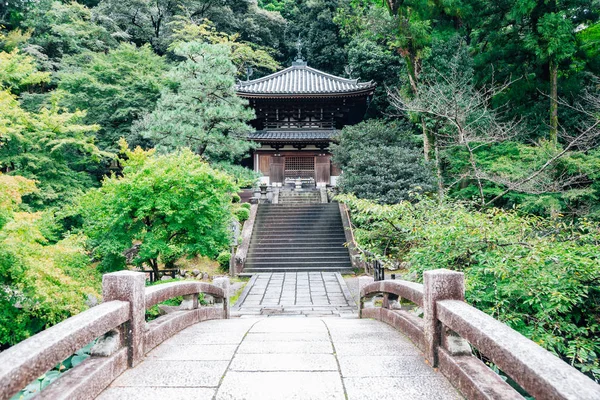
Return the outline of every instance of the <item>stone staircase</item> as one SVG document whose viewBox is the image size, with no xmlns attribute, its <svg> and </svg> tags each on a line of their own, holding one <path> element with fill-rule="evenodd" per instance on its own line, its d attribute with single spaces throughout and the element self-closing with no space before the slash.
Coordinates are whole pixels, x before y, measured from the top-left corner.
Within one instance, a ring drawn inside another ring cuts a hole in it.
<svg viewBox="0 0 600 400">
<path fill-rule="evenodd" d="M 320 191 L 316 190 L 301 191 L 281 190 L 279 193 L 279 204 L 310 204 L 321 203 Z"/>
<path fill-rule="evenodd" d="M 292 204 L 259 204 L 257 212 L 256 220 L 243 273 L 327 271 L 346 273 L 353 272 L 348 250 L 344 245 L 346 241 L 338 203 L 300 204 Z"/>
</svg>

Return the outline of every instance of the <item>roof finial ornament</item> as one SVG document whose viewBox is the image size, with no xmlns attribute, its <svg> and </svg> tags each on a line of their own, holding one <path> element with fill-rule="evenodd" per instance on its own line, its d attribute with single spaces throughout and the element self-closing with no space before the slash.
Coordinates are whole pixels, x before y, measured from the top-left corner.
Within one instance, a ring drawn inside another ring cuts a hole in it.
<svg viewBox="0 0 600 400">
<path fill-rule="evenodd" d="M 297 50 L 297 61 L 303 61 L 302 54 L 302 49 L 303 45 L 302 40 L 300 34 L 299 34 L 296 46 Z"/>
<path fill-rule="evenodd" d="M 308 64 L 304 60 L 302 56 L 302 52 L 303 44 L 300 34 L 299 33 L 298 39 L 296 43 L 297 55 L 296 59 L 292 64 L 292 66 L 305 66 Z"/>
</svg>

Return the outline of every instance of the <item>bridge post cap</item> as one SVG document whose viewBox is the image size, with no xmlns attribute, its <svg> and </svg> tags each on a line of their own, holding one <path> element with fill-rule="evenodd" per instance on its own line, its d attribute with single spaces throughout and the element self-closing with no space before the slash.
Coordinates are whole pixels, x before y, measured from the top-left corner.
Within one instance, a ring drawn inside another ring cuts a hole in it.
<svg viewBox="0 0 600 400">
<path fill-rule="evenodd" d="M 104 277 L 119 276 L 117 277 L 126 276 L 133 276 L 131 277 L 138 276 L 145 276 L 145 273 L 137 271 L 124 270 L 120 270 L 122 271 L 118 271 L 109 273 L 103 275 L 103 279 Z"/>
<path fill-rule="evenodd" d="M 424 277 L 427 276 L 440 276 L 444 275 L 449 276 L 464 276 L 464 273 L 443 268 L 440 269 L 424 271 Z"/>
</svg>

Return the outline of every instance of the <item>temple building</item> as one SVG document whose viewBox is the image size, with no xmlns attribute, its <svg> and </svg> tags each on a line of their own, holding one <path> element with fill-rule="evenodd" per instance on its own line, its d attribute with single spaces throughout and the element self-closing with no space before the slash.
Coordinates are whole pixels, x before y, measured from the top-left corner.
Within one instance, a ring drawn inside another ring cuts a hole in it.
<svg viewBox="0 0 600 400">
<path fill-rule="evenodd" d="M 309 67 L 303 60 L 299 59 L 293 63 L 291 67 L 261 78 L 239 82 L 236 87 L 238 95 L 249 100 L 250 106 L 255 109 L 256 119 L 250 123 L 257 130 L 248 135 L 248 139 L 260 143 L 260 147 L 253 151 L 250 167 L 263 174 L 262 182 L 281 187 L 287 181 L 302 178 L 319 186 L 334 185 L 341 172 L 331 162 L 330 143 L 337 130 L 347 125 L 356 124 L 362 120 L 376 85 L 372 82 L 360 83 L 356 80 L 342 78 Z"/>
</svg>

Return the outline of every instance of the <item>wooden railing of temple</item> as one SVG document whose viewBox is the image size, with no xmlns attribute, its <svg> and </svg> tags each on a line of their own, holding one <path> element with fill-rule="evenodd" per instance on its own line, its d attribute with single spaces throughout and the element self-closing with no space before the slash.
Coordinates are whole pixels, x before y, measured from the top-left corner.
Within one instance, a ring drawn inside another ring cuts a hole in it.
<svg viewBox="0 0 600 400">
<path fill-rule="evenodd" d="M 163 341 L 188 326 L 206 320 L 228 318 L 228 298 L 223 288 L 210 284 L 198 282 L 177 282 L 145 287 L 145 273 L 121 271 L 103 275 L 103 303 L 68 319 L 19 343 L 0 354 L 0 400 L 9 399 L 23 388 L 93 340 L 99 338 L 92 351 L 92 356 L 64 374 L 57 380 L 41 391 L 36 398 L 45 399 L 86 399 L 95 397 L 128 368 L 136 366 L 147 353 Z M 167 314 L 147 323 L 145 317 L 146 310 L 156 304 L 183 295 L 180 310 Z M 205 293 L 222 300 L 223 307 L 198 307 L 198 293 Z"/>
<path fill-rule="evenodd" d="M 377 319 L 392 326 L 406 335 L 424 352 L 426 359 L 433 367 L 437 367 L 467 399 L 525 399 L 522 395 L 477 357 L 473 356 L 471 346 L 513 380 L 531 396 L 538 399 L 600 400 L 600 385 L 554 355 L 509 327 L 464 302 L 464 277 L 462 273 L 442 269 L 424 272 L 424 285 L 400 280 L 390 280 L 370 283 L 361 289 L 360 317 Z M 396 297 L 413 303 L 422 310 L 422 317 L 401 307 L 402 302 L 396 303 L 390 300 Z M 365 308 L 365 299 L 383 294 L 382 307 Z"/>
</svg>

